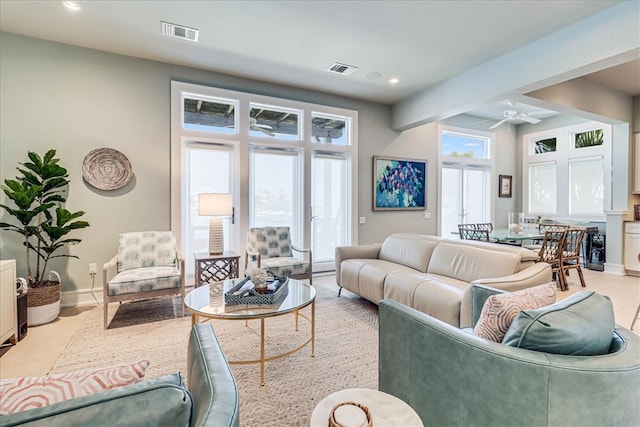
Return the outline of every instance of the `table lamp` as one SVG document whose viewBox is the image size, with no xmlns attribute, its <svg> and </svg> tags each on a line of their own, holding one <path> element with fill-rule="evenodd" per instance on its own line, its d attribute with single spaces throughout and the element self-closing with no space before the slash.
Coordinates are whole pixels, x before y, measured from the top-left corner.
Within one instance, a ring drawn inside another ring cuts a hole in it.
<svg viewBox="0 0 640 427">
<path fill-rule="evenodd" d="M 224 250 L 224 241 L 223 216 L 233 216 L 234 212 L 232 202 L 232 195 L 228 193 L 200 193 L 198 196 L 198 215 L 203 216 L 209 216 L 209 254 L 222 254 Z"/>
</svg>

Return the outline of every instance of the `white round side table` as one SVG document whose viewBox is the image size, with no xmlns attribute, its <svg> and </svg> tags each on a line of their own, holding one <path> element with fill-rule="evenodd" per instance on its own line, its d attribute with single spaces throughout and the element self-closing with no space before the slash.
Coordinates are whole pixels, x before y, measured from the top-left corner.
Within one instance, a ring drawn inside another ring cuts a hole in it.
<svg viewBox="0 0 640 427">
<path fill-rule="evenodd" d="M 327 427 L 329 422 L 329 415 L 333 407 L 337 404 L 343 402 L 357 402 L 367 407 L 370 411 L 373 425 L 381 427 L 388 426 L 419 427 L 423 427 L 423 423 L 418 415 L 408 404 L 396 397 L 377 390 L 358 388 L 352 388 L 338 391 L 329 395 L 318 403 L 312 413 L 310 424 L 311 427 Z"/>
</svg>

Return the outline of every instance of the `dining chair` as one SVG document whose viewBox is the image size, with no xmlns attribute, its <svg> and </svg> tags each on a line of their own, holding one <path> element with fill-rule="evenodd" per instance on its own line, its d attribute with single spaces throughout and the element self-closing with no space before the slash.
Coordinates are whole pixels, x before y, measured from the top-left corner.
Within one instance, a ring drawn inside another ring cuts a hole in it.
<svg viewBox="0 0 640 427">
<path fill-rule="evenodd" d="M 570 226 L 565 224 L 545 223 L 538 223 L 538 231 L 544 232 L 548 230 L 567 230 Z M 537 240 L 533 239 L 531 244 L 523 245 L 524 248 L 536 251 L 540 250 L 542 246 L 542 240 Z"/>
<path fill-rule="evenodd" d="M 562 266 L 562 262 L 563 249 L 565 245 L 567 230 L 563 229 L 559 229 L 555 230 L 549 230 L 545 231 L 544 237 L 538 256 L 537 262 L 545 262 L 551 265 L 552 273 L 555 277 L 559 290 L 568 290 Z"/>
<path fill-rule="evenodd" d="M 470 229 L 475 229 L 477 228 L 475 223 L 469 223 L 465 224 L 458 224 L 458 228 L 462 227 Z"/>
<path fill-rule="evenodd" d="M 562 272 L 565 277 L 565 282 L 566 290 L 568 290 L 568 284 L 566 278 L 569 274 L 569 270 L 573 269 L 577 270 L 582 287 L 586 287 L 580 261 L 580 252 L 585 234 L 585 229 L 581 228 L 569 228 L 566 232 L 566 238 L 562 255 L 562 262 L 561 266 Z"/>
<path fill-rule="evenodd" d="M 475 226 L 477 229 L 482 230 L 486 230 L 490 232 L 493 231 L 494 228 L 492 223 L 476 223 Z"/>
<path fill-rule="evenodd" d="M 475 227 L 475 224 L 468 225 L 459 224 L 458 227 L 460 238 L 464 240 L 474 240 L 490 242 L 489 230 L 485 229 L 479 229 Z"/>
</svg>

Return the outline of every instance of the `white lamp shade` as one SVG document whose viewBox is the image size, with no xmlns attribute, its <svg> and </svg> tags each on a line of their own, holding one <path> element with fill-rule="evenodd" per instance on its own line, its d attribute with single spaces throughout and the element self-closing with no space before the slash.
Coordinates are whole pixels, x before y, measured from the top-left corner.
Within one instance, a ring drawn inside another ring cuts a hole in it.
<svg viewBox="0 0 640 427">
<path fill-rule="evenodd" d="M 233 213 L 232 195 L 229 193 L 200 193 L 198 196 L 198 215 L 203 216 L 221 216 L 232 215 Z"/>
</svg>

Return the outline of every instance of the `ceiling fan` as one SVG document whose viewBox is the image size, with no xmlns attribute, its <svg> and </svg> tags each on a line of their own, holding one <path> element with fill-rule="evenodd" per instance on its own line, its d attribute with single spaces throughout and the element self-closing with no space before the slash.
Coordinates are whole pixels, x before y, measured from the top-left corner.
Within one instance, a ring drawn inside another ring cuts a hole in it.
<svg viewBox="0 0 640 427">
<path fill-rule="evenodd" d="M 503 117 L 496 123 L 489 128 L 494 129 L 506 122 L 510 123 L 513 120 L 521 120 L 530 123 L 535 124 L 540 122 L 541 120 L 531 116 L 537 113 L 536 112 L 528 113 L 523 111 L 509 110 L 505 110 L 503 113 Z"/>
<path fill-rule="evenodd" d="M 274 137 L 276 133 L 272 132 L 273 128 L 272 126 L 263 124 L 258 124 L 256 119 L 252 117 L 249 118 L 250 128 L 251 130 L 258 131 L 264 133 L 269 136 Z"/>
</svg>

